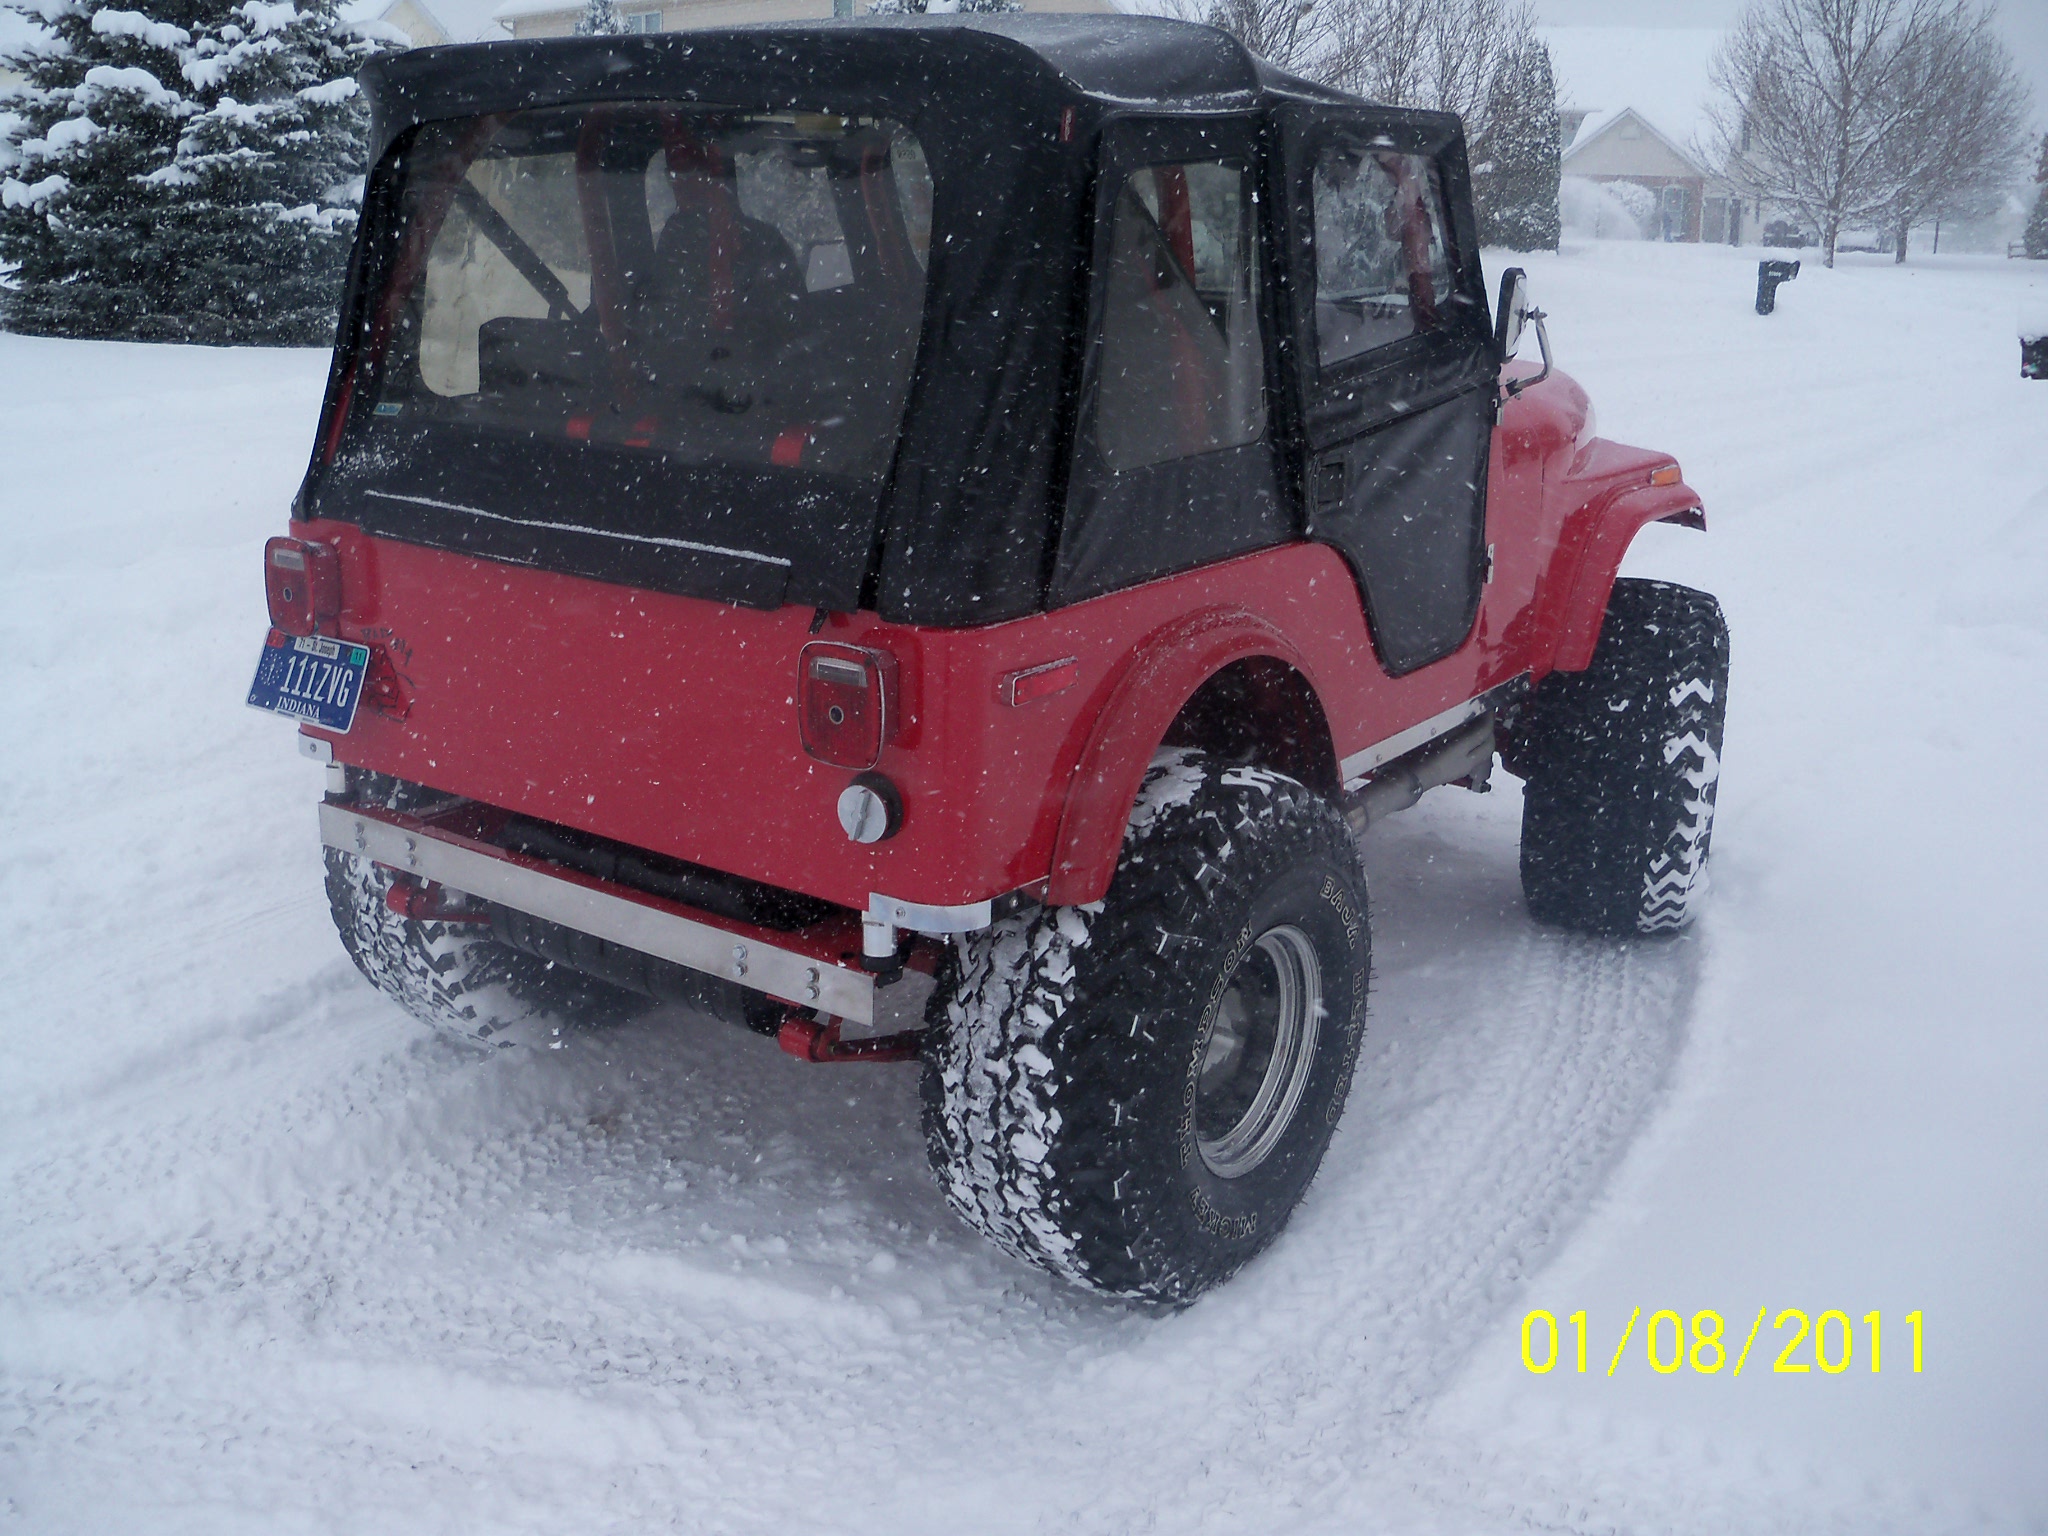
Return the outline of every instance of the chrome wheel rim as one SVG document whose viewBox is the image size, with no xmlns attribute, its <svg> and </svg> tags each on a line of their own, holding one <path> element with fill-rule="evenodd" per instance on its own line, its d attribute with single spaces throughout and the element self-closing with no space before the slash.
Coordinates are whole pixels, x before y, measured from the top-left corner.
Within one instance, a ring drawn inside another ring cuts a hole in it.
<svg viewBox="0 0 2048 1536">
<path fill-rule="evenodd" d="M 1195 1129 L 1198 1152 L 1209 1171 L 1224 1180 L 1249 1174 L 1271 1156 L 1294 1119 L 1310 1075 L 1322 1016 L 1321 975 L 1313 942 L 1298 927 L 1282 926 L 1269 930 L 1248 950 L 1226 986 L 1203 1039 L 1195 1092 Z"/>
</svg>

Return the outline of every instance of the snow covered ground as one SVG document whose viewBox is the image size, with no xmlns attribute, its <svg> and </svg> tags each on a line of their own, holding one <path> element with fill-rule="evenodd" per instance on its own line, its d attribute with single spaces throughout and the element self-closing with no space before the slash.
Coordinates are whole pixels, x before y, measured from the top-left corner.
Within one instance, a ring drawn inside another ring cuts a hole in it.
<svg viewBox="0 0 2048 1536">
<path fill-rule="evenodd" d="M 1590 387 L 1609 435 L 1672 449 L 1707 499 L 1712 533 L 1651 529 L 1631 566 L 1716 589 L 1730 616 L 1735 654 L 1712 903 L 1700 928 L 1676 942 L 1607 946 L 1534 931 L 1515 887 L 1516 793 L 1440 793 L 1368 838 L 1380 974 L 1360 1077 L 1325 1171 L 1277 1249 L 1190 1313 L 1162 1321 L 1079 1296 L 990 1252 L 949 1217 L 922 1164 L 912 1067 L 806 1067 L 743 1032 L 672 1013 L 559 1054 L 481 1059 L 428 1038 L 355 978 L 326 924 L 311 815 L 318 771 L 294 755 L 290 729 L 240 705 L 263 626 L 259 540 L 278 529 L 311 436 L 322 357 L 0 339 L 0 1527 L 39 1532 L 1037 1532 L 1952 1531 L 2048 1529 L 2048 1029 L 2041 765 L 2048 751 L 2048 384 L 2020 381 L 2014 317 L 2048 269 L 1983 259 L 1806 269 L 1768 321 L 1751 314 L 1756 253 L 1628 243 L 1528 262 L 1564 366 Z M 1763 1335 L 1743 1375 L 1653 1372 L 1637 1332 L 1612 1378 L 1608 1357 L 1633 1308 L 1725 1313 L 1733 1351 L 1758 1308 L 1845 1311 L 1860 1335 L 1847 1373 L 1771 1374 L 1783 1336 Z M 1589 1371 L 1523 1369 L 1520 1321 L 1530 1307 L 1589 1314 Z M 1870 1374 L 1861 1318 L 1883 1310 L 1883 1371 Z M 1924 1370 L 1911 1373 L 1908 1311 L 1924 1314 Z"/>
</svg>

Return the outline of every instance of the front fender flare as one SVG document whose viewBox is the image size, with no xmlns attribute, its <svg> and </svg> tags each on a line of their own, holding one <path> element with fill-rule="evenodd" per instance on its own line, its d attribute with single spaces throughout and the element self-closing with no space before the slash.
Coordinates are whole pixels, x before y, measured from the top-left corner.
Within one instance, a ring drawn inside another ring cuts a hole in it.
<svg viewBox="0 0 2048 1536">
<path fill-rule="evenodd" d="M 1552 624 L 1557 640 L 1551 660 L 1552 669 L 1570 672 L 1584 671 L 1591 663 L 1611 591 L 1627 549 L 1644 526 L 1657 521 L 1682 521 L 1704 528 L 1700 496 L 1681 481 L 1668 486 L 1630 485 L 1594 499 L 1581 514 L 1583 531 L 1574 541 L 1580 548 L 1569 580 L 1560 584 L 1561 599 Z"/>
<path fill-rule="evenodd" d="M 1256 657 L 1273 657 L 1296 669 L 1316 688 L 1315 679 L 1298 649 L 1268 620 L 1241 608 L 1217 607 L 1187 615 L 1147 637 L 1136 650 L 1091 731 L 1067 788 L 1046 894 L 1049 905 L 1075 905 L 1101 900 L 1112 882 L 1127 823 L 1147 766 L 1182 708 L 1203 684 L 1229 664 Z"/>
</svg>

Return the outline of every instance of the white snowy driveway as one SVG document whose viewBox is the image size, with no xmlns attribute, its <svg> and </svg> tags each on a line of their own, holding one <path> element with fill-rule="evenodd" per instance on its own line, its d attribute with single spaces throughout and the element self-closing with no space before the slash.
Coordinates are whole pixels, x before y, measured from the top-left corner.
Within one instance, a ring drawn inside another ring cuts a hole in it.
<svg viewBox="0 0 2048 1536">
<path fill-rule="evenodd" d="M 1441 793 L 1367 841 L 1379 953 L 1372 1036 L 1329 1165 L 1276 1251 L 1190 1313 L 1163 1321 L 1092 1301 L 988 1252 L 950 1218 L 922 1166 L 912 1067 L 805 1067 L 741 1031 L 674 1013 L 555 1055 L 483 1060 L 428 1039 L 356 978 L 327 927 L 311 811 L 318 784 L 284 726 L 240 706 L 263 627 L 259 541 L 279 528 L 313 428 L 324 357 L 0 339 L 0 1528 L 39 1532 L 1068 1532 L 1905 1531 L 2038 1529 L 2047 1518 L 2048 964 L 2042 764 L 2048 753 L 2048 384 L 2019 381 L 2012 318 L 2039 265 L 1978 260 L 1806 271 L 1769 321 L 1749 313 L 1756 254 L 1628 245 L 1530 262 L 1565 367 L 1590 387 L 1608 435 L 1673 450 L 1708 500 L 1710 535 L 1655 528 L 1632 567 L 1717 589 L 1735 638 L 1714 900 L 1699 931 L 1676 942 L 1609 947 L 1533 931 L 1516 893 L 1517 795 Z M 1883 1370 L 1775 1375 L 1763 1340 L 1743 1375 L 1653 1372 L 1638 1335 L 1611 1379 L 1607 1357 L 1632 1310 L 1723 1311 L 1737 1340 L 1759 1307 L 1884 1314 Z M 1589 1313 L 1590 1370 L 1525 1371 L 1519 1325 L 1528 1308 Z M 1924 1368 L 1911 1373 L 1908 1311 L 1924 1315 Z"/>
</svg>

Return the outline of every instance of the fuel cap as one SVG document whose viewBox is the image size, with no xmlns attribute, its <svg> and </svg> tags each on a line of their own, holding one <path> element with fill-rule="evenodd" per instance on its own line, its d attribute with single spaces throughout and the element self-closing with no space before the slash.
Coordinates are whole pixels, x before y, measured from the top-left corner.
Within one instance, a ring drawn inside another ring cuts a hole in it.
<svg viewBox="0 0 2048 1536">
<path fill-rule="evenodd" d="M 900 792 L 892 782 L 879 773 L 867 772 L 859 776 L 841 792 L 837 802 L 838 819 L 847 836 L 856 843 L 873 845 L 896 834 L 903 822 L 903 801 Z"/>
</svg>

